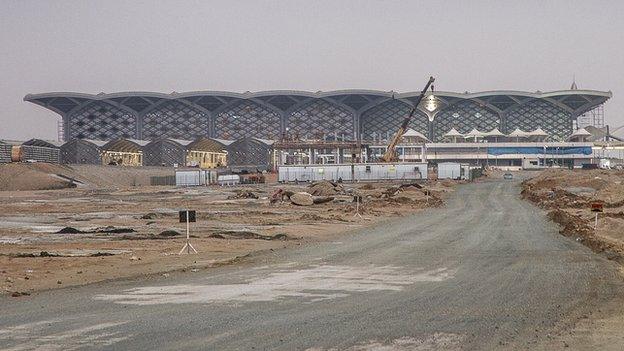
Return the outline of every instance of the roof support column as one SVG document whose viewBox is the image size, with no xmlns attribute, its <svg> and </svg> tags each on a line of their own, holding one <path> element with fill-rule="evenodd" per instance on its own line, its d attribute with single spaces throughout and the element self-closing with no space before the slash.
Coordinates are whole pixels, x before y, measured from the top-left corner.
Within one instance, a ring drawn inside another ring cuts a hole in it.
<svg viewBox="0 0 624 351">
<path fill-rule="evenodd" d="M 135 114 L 135 138 L 139 140 L 143 139 L 143 126 L 144 114 L 142 113 L 139 113 Z"/>
<path fill-rule="evenodd" d="M 286 129 L 288 125 L 288 115 L 289 115 L 287 111 L 282 111 L 280 114 L 280 135 L 275 137 L 278 140 L 282 139 L 282 136 L 286 135 Z"/>
<path fill-rule="evenodd" d="M 358 111 L 354 113 L 353 124 L 353 130 L 354 136 L 353 134 L 354 139 L 353 140 L 357 141 L 361 139 L 360 128 L 361 111 Z"/>
<path fill-rule="evenodd" d="M 508 131 L 507 120 L 507 115 L 505 111 L 499 113 L 499 118 L 500 122 L 499 124 L 500 128 L 499 129 L 502 133 L 507 134 L 512 131 Z"/>
<path fill-rule="evenodd" d="M 69 142 L 71 133 L 70 132 L 70 117 L 68 114 L 64 114 L 60 116 L 62 117 L 63 130 L 63 138 L 66 143 L 68 140 Z"/>
</svg>

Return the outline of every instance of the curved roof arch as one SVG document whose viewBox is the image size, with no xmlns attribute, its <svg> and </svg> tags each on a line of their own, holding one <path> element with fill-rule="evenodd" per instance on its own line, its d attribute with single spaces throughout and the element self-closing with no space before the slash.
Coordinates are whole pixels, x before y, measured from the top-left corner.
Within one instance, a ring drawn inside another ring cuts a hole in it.
<svg viewBox="0 0 624 351">
<path fill-rule="evenodd" d="M 356 111 L 362 112 L 390 98 L 413 102 L 421 92 L 409 92 L 399 93 L 392 91 L 357 89 L 346 89 L 344 90 L 322 91 L 313 92 L 296 90 L 274 90 L 242 93 L 221 91 L 201 91 L 162 93 L 141 91 L 91 94 L 72 92 L 54 92 L 38 94 L 29 94 L 24 97 L 24 101 L 34 103 L 62 115 L 68 114 L 76 108 L 90 101 L 104 101 L 140 113 L 151 108 L 165 100 L 183 100 L 202 107 L 207 111 L 214 113 L 239 100 L 251 100 L 279 111 L 286 111 L 297 105 L 305 104 L 310 99 L 324 99 Z M 439 109 L 443 109 L 461 100 L 473 100 L 483 104 L 489 108 L 500 113 L 518 106 L 532 99 L 541 99 L 577 115 L 605 102 L 612 97 L 611 91 L 583 90 L 562 90 L 546 92 L 531 92 L 512 90 L 493 90 L 471 93 L 467 92 L 463 93 L 444 91 L 427 92 L 427 96 L 434 95 L 440 103 Z"/>
</svg>

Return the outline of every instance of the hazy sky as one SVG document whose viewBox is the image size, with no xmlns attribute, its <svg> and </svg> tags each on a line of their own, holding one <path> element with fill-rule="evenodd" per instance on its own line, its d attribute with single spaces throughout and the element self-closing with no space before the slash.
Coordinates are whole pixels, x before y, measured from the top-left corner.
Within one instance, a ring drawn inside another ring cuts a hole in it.
<svg viewBox="0 0 624 351">
<path fill-rule="evenodd" d="M 93 93 L 141 90 L 162 92 L 203 90 L 252 91 L 276 89 L 290 89 L 314 91 L 353 88 L 405 91 L 420 90 L 430 74 L 436 76 L 436 89 L 461 92 L 504 89 L 537 91 L 569 89 L 574 74 L 580 89 L 612 90 L 614 96 L 605 106 L 606 122 L 616 127 L 624 123 L 624 1 L 516 1 L 336 1 L 181 1 L 54 1 L 0 0 L 0 138 L 25 139 L 34 137 L 55 139 L 58 114 L 22 100 L 27 93 L 70 91 Z"/>
</svg>

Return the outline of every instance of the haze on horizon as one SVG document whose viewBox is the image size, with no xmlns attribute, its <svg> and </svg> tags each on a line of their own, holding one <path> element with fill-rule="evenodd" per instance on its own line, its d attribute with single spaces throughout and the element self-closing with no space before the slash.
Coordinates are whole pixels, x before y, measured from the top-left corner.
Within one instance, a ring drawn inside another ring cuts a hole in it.
<svg viewBox="0 0 624 351">
<path fill-rule="evenodd" d="M 624 124 L 624 67 L 624 2 L 620 1 L 371 1 L 189 1 L 58 1 L 2 0 L 0 16 L 0 138 L 23 140 L 33 138 L 56 139 L 58 114 L 22 100 L 26 94 L 65 91 L 91 93 L 129 91 L 183 92 L 200 90 L 253 91 L 285 89 L 319 91 L 355 88 L 402 92 L 420 90 L 430 74 L 436 76 L 436 89 L 456 92 L 496 90 L 550 91 L 569 89 L 574 75 L 580 89 L 612 91 L 614 96 L 605 105 L 605 122 L 615 127 Z"/>
</svg>

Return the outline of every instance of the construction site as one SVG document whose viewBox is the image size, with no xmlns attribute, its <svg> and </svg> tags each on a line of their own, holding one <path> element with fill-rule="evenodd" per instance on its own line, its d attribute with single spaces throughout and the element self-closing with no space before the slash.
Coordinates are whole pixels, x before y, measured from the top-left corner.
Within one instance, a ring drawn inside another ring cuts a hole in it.
<svg viewBox="0 0 624 351">
<path fill-rule="evenodd" d="M 21 143 L 4 141 L 0 169 L 0 197 L 4 207 L 0 222 L 0 262 L 3 268 L 2 292 L 15 297 L 26 296 L 37 290 L 85 284 L 106 280 L 184 271 L 230 264 L 257 252 L 297 246 L 311 242 L 339 240 L 340 235 L 426 209 L 443 207 L 446 199 L 461 183 L 513 178 L 512 170 L 525 180 L 522 184 L 522 196 L 548 211 L 548 216 L 562 227 L 561 234 L 575 238 L 595 250 L 621 262 L 624 254 L 624 190 L 622 172 L 605 167 L 605 160 L 622 160 L 620 155 L 596 155 L 591 137 L 610 145 L 617 136 L 588 132 L 580 126 L 564 141 L 555 141 L 540 127 L 530 134 L 517 129 L 507 135 L 497 130 L 484 134 L 475 129 L 463 135 L 454 126 L 442 136 L 431 132 L 428 136 L 445 140 L 434 144 L 426 135 L 411 128 L 423 112 L 439 110 L 449 95 L 434 93 L 432 76 L 392 133 L 385 138 L 353 139 L 335 133 L 332 138 L 303 138 L 287 128 L 278 141 L 246 136 L 234 141 L 199 135 L 195 140 L 160 138 L 151 141 L 123 138 L 106 141 L 75 138 L 65 143 L 34 139 Z M 599 109 L 610 94 L 590 93 L 581 107 L 563 94 L 570 107 Z M 606 208 L 598 221 L 588 209 L 593 202 Z M 196 211 L 195 223 L 178 221 L 184 211 Z M 60 97 L 45 98 L 46 107 L 53 107 Z M 41 97 L 27 96 L 27 100 L 40 104 Z M 499 97 L 490 102 L 503 104 Z M 584 114 L 576 120 L 587 122 Z M 569 94 L 577 94 L 574 84 Z M 549 125 L 554 131 L 563 126 Z M 62 135 L 72 137 L 72 131 Z"/>
<path fill-rule="evenodd" d="M 373 183 L 339 183 L 324 181 L 295 185 L 270 184 L 240 185 L 231 187 L 211 186 L 192 187 L 150 186 L 148 175 L 166 174 L 170 169 L 148 169 L 85 165 L 65 166 L 38 163 L 32 164 L 11 164 L 0 166 L 0 199 L 4 206 L 0 220 L 0 264 L 3 268 L 2 290 L 4 294 L 28 294 L 35 290 L 90 283 L 110 279 L 201 268 L 231 263 L 255 251 L 270 250 L 322 240 L 337 240 L 340 233 L 426 208 L 442 206 L 445 196 L 453 190 L 456 181 L 434 181 Z M 181 208 L 197 210 L 197 220 L 190 229 L 192 243 L 198 251 L 198 255 L 178 255 L 185 241 L 185 225 L 178 222 L 178 212 Z"/>
</svg>

